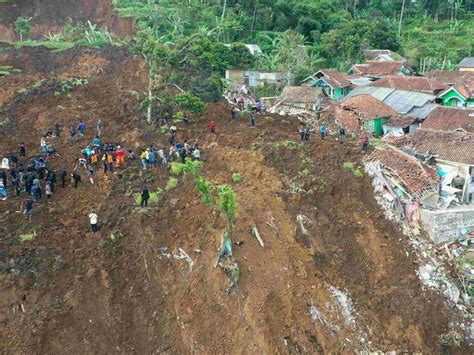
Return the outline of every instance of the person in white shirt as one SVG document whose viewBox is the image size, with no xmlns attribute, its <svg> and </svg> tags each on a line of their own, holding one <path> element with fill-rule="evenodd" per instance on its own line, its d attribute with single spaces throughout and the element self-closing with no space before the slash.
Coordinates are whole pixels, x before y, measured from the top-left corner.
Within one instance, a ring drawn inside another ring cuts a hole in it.
<svg viewBox="0 0 474 355">
<path fill-rule="evenodd" d="M 193 154 L 194 160 L 198 161 L 201 160 L 200 150 L 197 148 L 195 148 L 193 152 Z"/>
<path fill-rule="evenodd" d="M 89 215 L 90 223 L 92 232 L 95 233 L 98 231 L 98 224 L 97 226 L 98 220 L 98 216 L 93 209 L 92 211 Z"/>
<path fill-rule="evenodd" d="M 4 157 L 2 161 L 1 168 L 4 169 L 9 169 L 9 159 L 6 157 Z"/>
</svg>

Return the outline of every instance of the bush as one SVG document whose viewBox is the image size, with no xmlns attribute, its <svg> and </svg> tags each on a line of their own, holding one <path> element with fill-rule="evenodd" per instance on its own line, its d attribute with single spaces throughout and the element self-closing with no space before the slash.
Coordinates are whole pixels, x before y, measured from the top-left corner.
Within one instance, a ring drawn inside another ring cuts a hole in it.
<svg viewBox="0 0 474 355">
<path fill-rule="evenodd" d="M 198 114 L 202 113 L 204 110 L 204 102 L 198 97 L 194 95 L 187 93 L 183 93 L 176 95 L 172 100 L 173 104 L 180 108 L 184 110 L 194 112 L 192 113 Z"/>
<path fill-rule="evenodd" d="M 346 162 L 343 164 L 343 168 L 346 169 L 350 170 L 354 169 L 354 164 L 350 162 Z"/>
<path fill-rule="evenodd" d="M 213 187 L 212 183 L 211 183 L 203 178 L 203 177 L 200 176 L 196 178 L 196 189 L 200 192 L 201 196 L 201 199 L 204 204 L 209 205 L 213 203 L 213 200 L 211 194 L 210 194 Z"/>
<path fill-rule="evenodd" d="M 238 183 L 242 182 L 243 178 L 242 177 L 239 173 L 233 173 L 232 176 L 232 180 L 234 183 Z"/>
<path fill-rule="evenodd" d="M 363 177 L 363 175 L 362 171 L 358 169 L 353 169 L 355 170 L 352 170 L 354 176 L 357 177 Z"/>
<path fill-rule="evenodd" d="M 218 206 L 224 214 L 228 220 L 229 224 L 232 226 L 236 220 L 237 208 L 236 194 L 234 190 L 227 185 L 221 185 L 217 187 L 218 189 L 218 193 L 219 199 L 217 202 Z"/>
<path fill-rule="evenodd" d="M 184 165 L 184 164 L 176 162 L 172 162 L 171 165 L 171 173 L 174 175 L 179 175 L 183 173 Z"/>
</svg>

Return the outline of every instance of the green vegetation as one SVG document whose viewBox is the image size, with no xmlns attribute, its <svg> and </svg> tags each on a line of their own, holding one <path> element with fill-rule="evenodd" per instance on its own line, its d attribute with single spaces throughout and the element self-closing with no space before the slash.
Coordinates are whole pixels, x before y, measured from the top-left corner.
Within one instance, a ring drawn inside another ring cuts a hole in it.
<svg viewBox="0 0 474 355">
<path fill-rule="evenodd" d="M 229 223 L 230 228 L 232 229 L 236 219 L 237 212 L 237 208 L 236 193 L 232 188 L 227 185 L 217 185 L 218 197 L 217 204 L 219 208 L 225 215 Z"/>
<path fill-rule="evenodd" d="M 187 159 L 186 159 L 185 163 L 172 162 L 171 165 L 171 172 L 173 175 L 190 174 L 194 176 L 196 176 L 201 168 L 203 167 L 203 163 L 200 161 L 194 161 Z"/>
<path fill-rule="evenodd" d="M 173 99 L 173 103 L 178 107 L 184 110 L 190 111 L 194 113 L 199 114 L 203 112 L 204 110 L 204 102 L 198 97 L 194 95 L 187 93 L 183 93 L 176 95 Z"/>
<path fill-rule="evenodd" d="M 155 191 L 150 191 L 150 196 L 148 201 L 148 205 L 150 205 L 155 204 L 159 202 L 164 191 L 163 189 L 159 188 Z M 142 193 L 138 193 L 134 194 L 134 200 L 136 204 L 137 205 L 141 205 L 141 199 L 142 201 L 141 194 Z"/>
<path fill-rule="evenodd" d="M 24 36 L 29 34 L 31 30 L 31 26 L 30 24 L 31 18 L 29 19 L 26 18 L 21 16 L 15 22 L 15 31 L 19 36 L 20 38 L 20 42 L 23 42 L 23 36 Z"/>
<path fill-rule="evenodd" d="M 198 176 L 195 181 L 196 185 L 196 189 L 200 192 L 201 196 L 201 201 L 206 205 L 210 205 L 214 203 L 214 201 L 211 195 L 211 191 L 213 187 L 212 183 L 211 183 L 201 176 Z"/>
<path fill-rule="evenodd" d="M 363 172 L 361 171 L 359 167 L 355 167 L 355 164 L 351 162 L 346 162 L 343 164 L 343 168 L 347 170 L 351 170 L 354 176 L 359 178 L 364 176 Z"/>
<path fill-rule="evenodd" d="M 177 178 L 171 177 L 170 176 L 165 187 L 165 191 L 169 191 L 177 187 L 178 183 L 178 182 Z"/>
<path fill-rule="evenodd" d="M 234 183 L 238 183 L 242 182 L 243 178 L 242 177 L 240 174 L 241 173 L 233 173 L 232 176 L 232 180 Z"/>
</svg>

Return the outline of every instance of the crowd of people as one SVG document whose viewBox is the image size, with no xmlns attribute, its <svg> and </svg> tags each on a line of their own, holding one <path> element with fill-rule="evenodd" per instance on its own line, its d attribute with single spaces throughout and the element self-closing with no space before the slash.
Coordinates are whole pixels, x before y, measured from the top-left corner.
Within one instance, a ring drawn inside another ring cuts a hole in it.
<svg viewBox="0 0 474 355">
<path fill-rule="evenodd" d="M 126 150 L 118 144 L 106 142 L 102 142 L 104 128 L 101 120 L 97 120 L 96 133 L 80 152 L 70 172 L 64 167 L 57 171 L 51 168 L 51 160 L 60 155 L 51 143 L 61 138 L 63 129 L 60 124 L 56 123 L 53 129 L 49 129 L 40 137 L 40 155 L 29 155 L 23 142 L 18 146 L 18 154 L 12 153 L 6 155 L 1 161 L 0 178 L 0 199 L 6 200 L 10 194 L 22 199 L 22 210 L 26 217 L 31 220 L 34 206 L 44 199 L 48 200 L 52 199 L 57 188 L 66 189 L 69 185 L 69 176 L 71 181 L 70 186 L 77 189 L 82 181 L 82 176 L 86 176 L 91 185 L 97 185 L 97 171 L 102 171 L 105 180 L 109 174 L 122 167 L 138 164 L 145 170 L 157 167 L 169 167 L 170 162 L 177 161 L 184 163 L 186 159 L 201 160 L 201 154 L 199 146 L 196 140 L 190 145 L 186 139 L 180 141 L 177 137 L 177 128 L 173 123 L 169 129 L 168 147 L 151 145 L 140 149 L 137 153 L 130 149 Z M 76 127 L 72 126 L 69 130 L 69 142 L 73 147 L 80 142 L 87 141 L 87 125 L 81 120 Z M 97 213 L 93 210 L 89 215 L 92 232 L 97 232 Z M 142 194 L 142 203 L 146 206 L 149 196 L 148 188 L 144 187 Z"/>
</svg>

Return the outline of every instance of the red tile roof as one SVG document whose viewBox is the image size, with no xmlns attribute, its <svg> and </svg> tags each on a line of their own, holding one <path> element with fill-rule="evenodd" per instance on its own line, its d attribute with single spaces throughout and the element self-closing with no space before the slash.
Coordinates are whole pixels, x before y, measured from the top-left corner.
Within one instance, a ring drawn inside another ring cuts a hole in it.
<svg viewBox="0 0 474 355">
<path fill-rule="evenodd" d="M 330 86 L 334 88 L 341 88 L 351 86 L 351 82 L 349 81 L 350 77 L 350 76 L 344 73 L 339 72 L 333 69 L 322 69 L 313 75 L 313 77 L 318 78 L 324 77 L 324 80 L 327 81 Z"/>
<path fill-rule="evenodd" d="M 474 133 L 474 110 L 459 108 L 440 106 L 431 112 L 421 126 L 421 128 L 446 131 L 460 129 L 464 130 L 471 133 Z"/>
<path fill-rule="evenodd" d="M 438 178 L 434 169 L 422 164 L 415 157 L 405 153 L 398 149 L 388 144 L 385 144 L 378 148 L 369 156 L 368 160 L 374 162 L 379 162 L 382 167 L 387 171 L 387 173 L 403 184 L 409 194 L 413 195 L 420 194 L 424 191 L 428 191 L 435 192 Z"/>
<path fill-rule="evenodd" d="M 417 120 L 417 118 L 412 116 L 400 115 L 395 115 L 397 116 L 392 116 L 386 123 L 387 126 L 394 127 L 405 128 L 409 126 Z"/>
<path fill-rule="evenodd" d="M 367 95 L 358 95 L 345 100 L 332 106 L 322 114 L 320 120 L 327 120 L 334 119 L 335 122 L 349 131 L 358 131 L 360 128 L 363 121 L 383 117 L 390 117 L 397 114 L 394 110 L 384 103 L 373 96 Z"/>
<path fill-rule="evenodd" d="M 390 75 L 392 76 L 387 76 L 375 81 L 368 86 L 379 87 L 383 87 L 396 89 L 408 91 L 413 91 L 426 93 L 431 95 L 436 94 L 442 90 L 446 88 L 446 85 L 436 80 L 425 77 L 410 77 L 406 76 Z"/>
<path fill-rule="evenodd" d="M 431 79 L 435 79 L 437 81 L 446 85 L 446 86 L 451 84 L 454 85 L 459 85 L 471 80 L 474 80 L 474 72 L 464 71 L 449 71 L 433 70 L 428 73 L 427 77 Z"/>
<path fill-rule="evenodd" d="M 399 73 L 404 67 L 404 63 L 400 61 L 367 61 L 366 63 L 353 65 L 351 69 L 355 72 L 355 74 L 361 75 L 382 76 L 391 75 L 395 75 Z"/>
<path fill-rule="evenodd" d="M 474 165 L 474 136 L 469 133 L 454 131 L 439 131 L 428 129 L 423 129 L 419 128 L 410 134 L 397 138 L 392 141 L 393 145 L 400 148 L 404 146 L 408 146 L 416 149 L 418 152 L 423 154 L 428 152 L 428 151 L 438 156 L 439 159 L 449 161 L 461 163 L 470 165 Z"/>
</svg>

